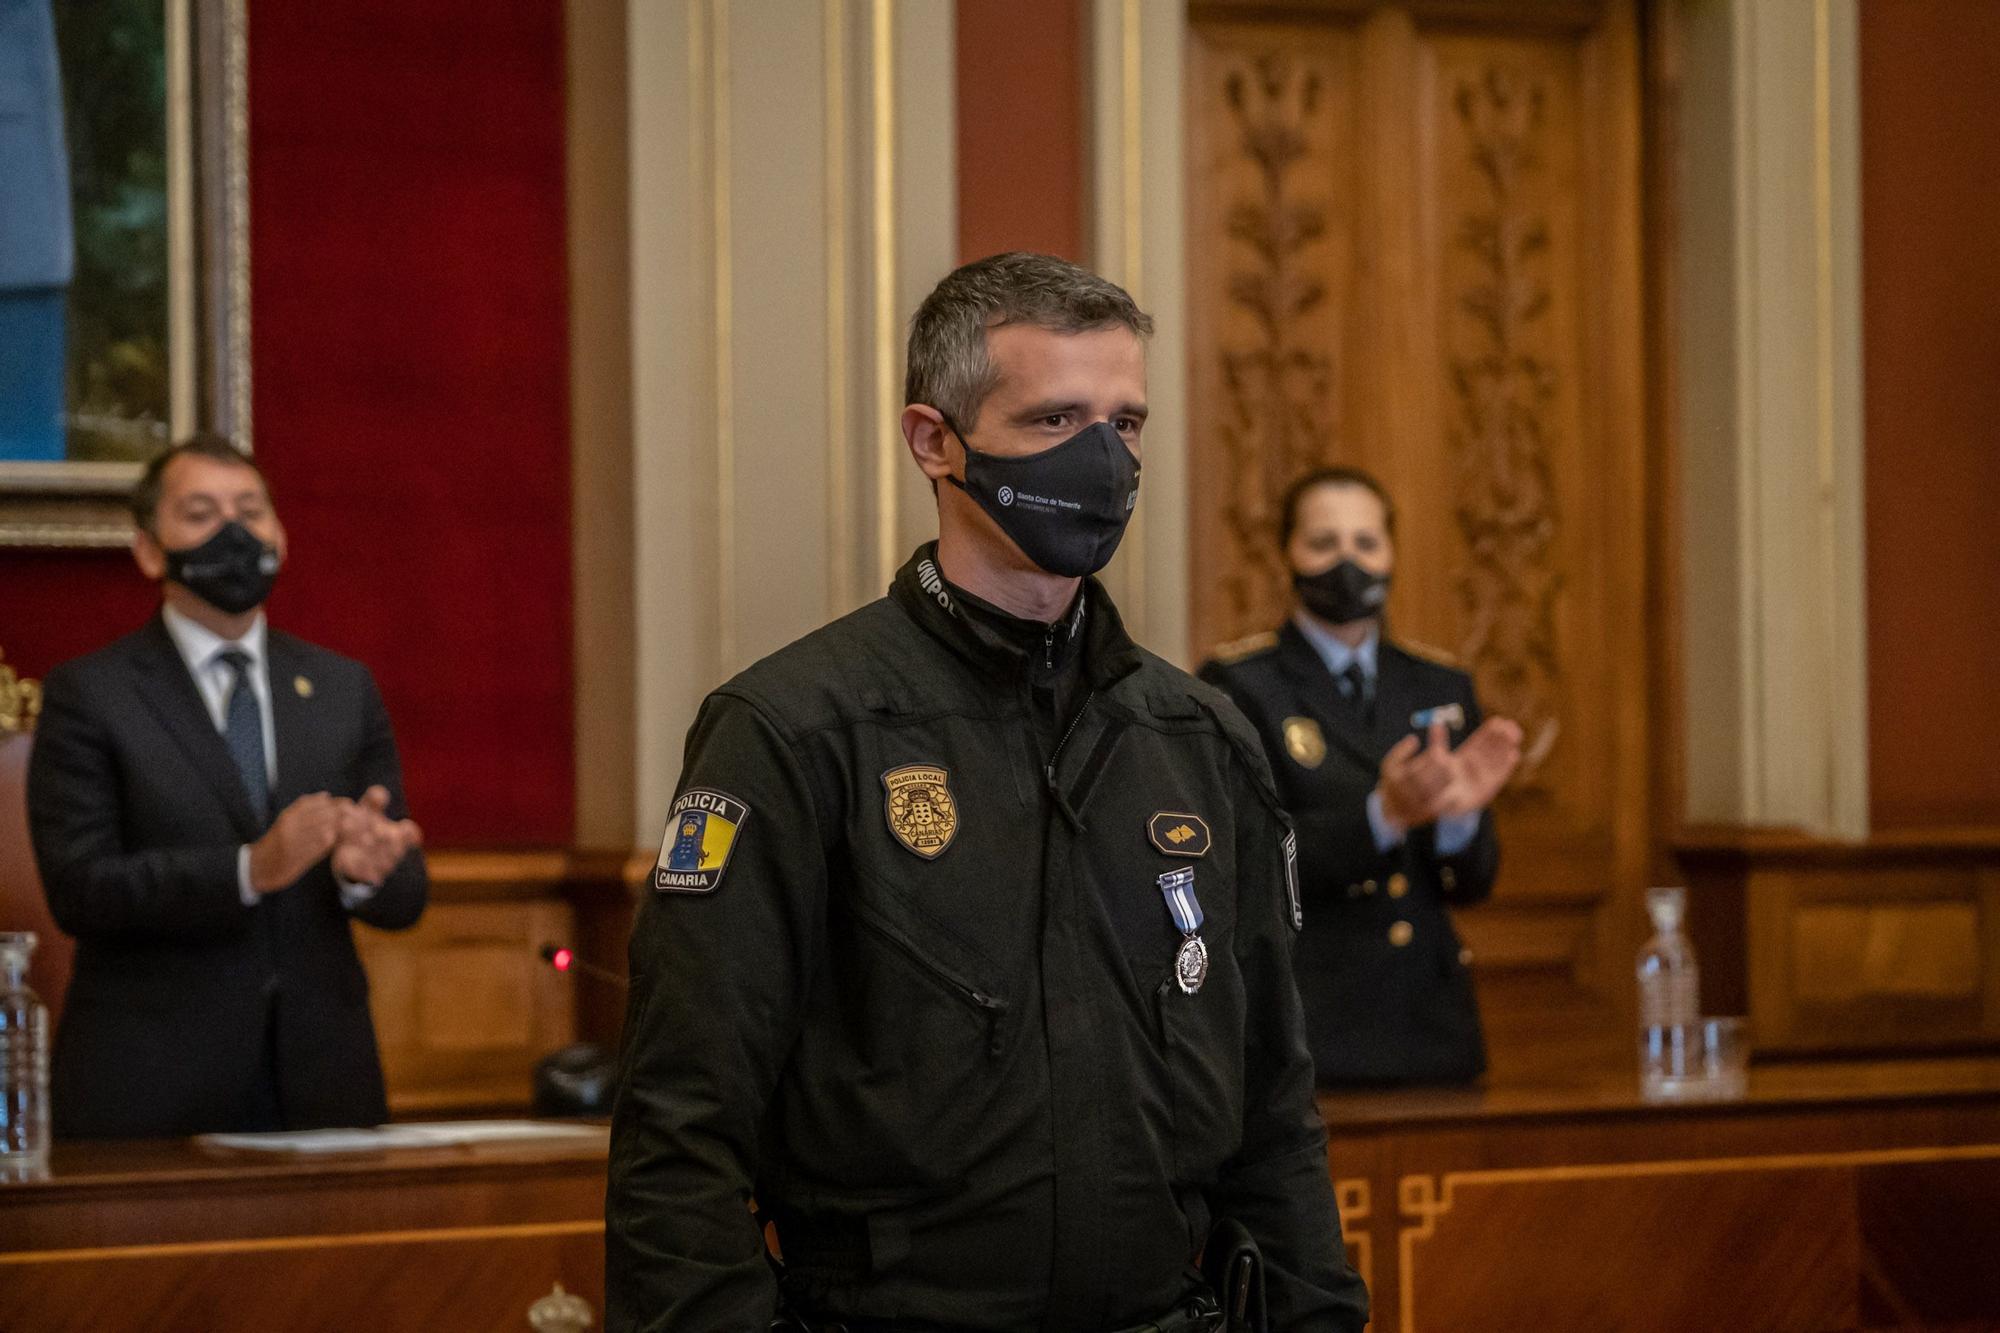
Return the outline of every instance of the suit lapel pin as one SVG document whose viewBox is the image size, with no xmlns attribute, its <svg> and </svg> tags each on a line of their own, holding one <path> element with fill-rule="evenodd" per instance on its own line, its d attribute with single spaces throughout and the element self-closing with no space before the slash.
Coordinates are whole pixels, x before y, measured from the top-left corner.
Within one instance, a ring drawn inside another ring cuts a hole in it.
<svg viewBox="0 0 2000 1333">
<path fill-rule="evenodd" d="M 307 699 L 312 697 L 315 688 L 312 683 L 305 675 L 299 675 L 294 678 L 293 683 L 295 691 L 300 698 Z"/>
</svg>

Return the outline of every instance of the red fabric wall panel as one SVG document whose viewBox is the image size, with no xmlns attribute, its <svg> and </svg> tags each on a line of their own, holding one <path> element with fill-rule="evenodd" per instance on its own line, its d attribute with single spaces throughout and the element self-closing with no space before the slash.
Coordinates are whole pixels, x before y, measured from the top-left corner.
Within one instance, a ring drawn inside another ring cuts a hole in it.
<svg viewBox="0 0 2000 1333">
<path fill-rule="evenodd" d="M 1995 442 L 2000 415 L 2000 251 L 1990 239 L 2000 204 L 2000 7 L 1987 0 L 1933 0 L 1924 4 L 1867 4 L 1860 11 L 1867 575 L 1872 819 L 1880 827 L 2000 824 L 2000 715 L 1993 680 L 2000 663 L 2000 526 L 2000 448 Z"/>
<path fill-rule="evenodd" d="M 956 15 L 957 128 L 960 262 L 1007 250 L 1037 250 L 1081 262 L 1087 261 L 1083 194 L 1088 142 L 1085 119 L 1085 16 L 1082 0 L 958 0 Z"/>
<path fill-rule="evenodd" d="M 346 0 L 340 5 L 258 5 L 249 37 L 256 444 L 290 537 L 291 560 L 271 604 L 272 623 L 369 663 L 384 693 L 401 742 L 413 812 L 436 843 L 564 844 L 573 829 L 562 12 L 559 0 Z M 0 650 L 31 671 L 104 642 L 143 619 L 152 601 L 124 556 L 0 553 Z"/>
</svg>

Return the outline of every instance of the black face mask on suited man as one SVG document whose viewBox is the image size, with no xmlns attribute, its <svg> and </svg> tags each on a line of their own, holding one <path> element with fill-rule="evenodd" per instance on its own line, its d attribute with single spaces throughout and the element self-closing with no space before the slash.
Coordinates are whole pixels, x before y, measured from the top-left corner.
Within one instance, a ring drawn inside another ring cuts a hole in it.
<svg viewBox="0 0 2000 1333">
<path fill-rule="evenodd" d="M 1136 503 L 1140 465 L 1111 422 L 1099 421 L 1051 448 L 1021 457 L 1000 457 L 976 450 L 959 427 L 946 416 L 945 423 L 961 439 L 967 458 L 964 481 L 953 475 L 948 480 L 972 497 L 1029 559 L 1047 572 L 1067 578 L 1097 573 L 1109 563 L 1122 538 Z"/>
<path fill-rule="evenodd" d="M 1371 573 L 1351 560 L 1343 560 L 1330 568 L 1313 575 L 1294 573 L 1294 585 L 1301 601 L 1308 611 L 1332 624 L 1343 624 L 1379 615 L 1386 603 L 1390 580 L 1388 573 Z"/>
<path fill-rule="evenodd" d="M 225 614 L 239 615 L 261 605 L 270 595 L 281 563 L 276 549 L 263 543 L 242 524 L 233 520 L 222 525 L 212 536 L 194 547 L 166 551 L 166 578 L 180 584 Z"/>
</svg>

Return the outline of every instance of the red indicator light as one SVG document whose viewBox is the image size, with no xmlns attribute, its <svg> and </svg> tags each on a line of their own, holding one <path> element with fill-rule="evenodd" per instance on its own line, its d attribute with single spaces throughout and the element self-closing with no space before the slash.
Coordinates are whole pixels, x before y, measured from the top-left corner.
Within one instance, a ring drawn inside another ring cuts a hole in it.
<svg viewBox="0 0 2000 1333">
<path fill-rule="evenodd" d="M 558 947 L 551 956 L 550 961 L 555 969 L 560 972 L 567 972 L 571 967 L 573 960 L 573 954 L 571 950 L 565 947 Z"/>
</svg>

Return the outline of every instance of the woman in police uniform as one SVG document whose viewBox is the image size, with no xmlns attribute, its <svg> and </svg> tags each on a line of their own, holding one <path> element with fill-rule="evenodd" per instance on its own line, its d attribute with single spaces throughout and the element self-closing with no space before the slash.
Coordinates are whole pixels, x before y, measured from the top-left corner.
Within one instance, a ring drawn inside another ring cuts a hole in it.
<svg viewBox="0 0 2000 1333">
<path fill-rule="evenodd" d="M 1484 1047 L 1465 954 L 1446 908 L 1477 902 L 1490 893 L 1499 858 L 1489 805 L 1518 762 L 1521 730 L 1507 719 L 1482 720 L 1470 676 L 1385 637 L 1383 611 L 1395 562 L 1393 506 L 1378 481 L 1356 468 L 1326 468 L 1299 478 L 1285 496 L 1279 540 L 1294 581 L 1294 614 L 1277 630 L 1225 647 L 1200 672 L 1237 702 L 1262 737 L 1283 800 L 1297 826 L 1304 918 L 1294 963 L 1319 1081 L 1323 1086 L 1358 1083 L 1464 1082 L 1485 1069 Z"/>
</svg>

